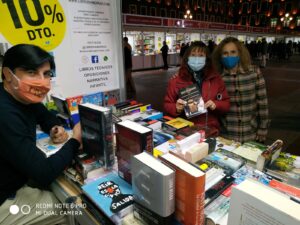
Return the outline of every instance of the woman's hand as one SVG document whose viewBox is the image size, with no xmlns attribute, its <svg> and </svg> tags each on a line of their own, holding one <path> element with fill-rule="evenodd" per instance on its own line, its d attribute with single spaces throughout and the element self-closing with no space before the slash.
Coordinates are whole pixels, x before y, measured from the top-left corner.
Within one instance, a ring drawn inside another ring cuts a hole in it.
<svg viewBox="0 0 300 225">
<path fill-rule="evenodd" d="M 61 126 L 55 125 L 57 126 L 52 127 L 50 131 L 50 136 L 53 142 L 53 143 L 57 144 L 65 142 L 68 138 L 68 134 L 62 126 Z"/>
<path fill-rule="evenodd" d="M 178 99 L 176 103 L 176 109 L 177 113 L 180 113 L 178 114 L 182 113 L 183 110 L 185 105 L 186 105 L 186 101 L 182 100 L 183 99 Z"/>
</svg>

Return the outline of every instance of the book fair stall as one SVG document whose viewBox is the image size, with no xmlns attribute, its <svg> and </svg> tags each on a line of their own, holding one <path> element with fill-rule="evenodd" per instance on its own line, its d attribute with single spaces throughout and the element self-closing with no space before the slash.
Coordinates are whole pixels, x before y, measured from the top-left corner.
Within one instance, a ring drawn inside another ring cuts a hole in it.
<svg viewBox="0 0 300 225">
<path fill-rule="evenodd" d="M 71 138 L 73 126 L 80 121 L 82 134 L 82 149 L 76 153 L 71 166 L 67 167 L 51 186 L 52 191 L 65 207 L 61 212 L 68 216 L 70 224 L 164 225 L 173 224 L 192 225 L 243 225 L 259 224 L 263 225 L 278 224 L 298 225 L 300 221 L 300 156 L 281 152 L 283 141 L 279 139 L 268 146 L 257 142 L 238 143 L 213 134 L 209 127 L 200 127 L 186 118 L 208 112 L 197 107 L 194 111 L 185 108 L 185 118 L 177 117 L 170 117 L 152 107 L 151 102 L 139 102 L 125 97 L 124 71 L 122 54 L 114 54 L 122 49 L 121 15 L 119 1 L 102 0 L 96 1 L 56 1 L 50 3 L 40 0 L 28 5 L 28 11 L 44 18 L 39 26 L 31 24 L 27 18 L 18 21 L 25 26 L 17 29 L 16 22 L 18 17 L 28 16 L 15 0 L 11 4 L 17 9 L 15 17 L 10 16 L 12 8 L 0 3 L 0 19 L 10 24 L 10 28 L 2 29 L 0 35 L 0 45 L 3 49 L 19 43 L 33 43 L 44 48 L 56 57 L 57 70 L 52 80 L 52 90 L 44 103 L 60 120 Z M 161 67 L 162 60 L 159 54 L 164 40 L 170 48 L 170 65 L 179 65 L 180 44 L 199 40 L 208 41 L 212 39 L 218 42 L 232 32 L 242 41 L 252 40 L 245 32 L 267 33 L 265 28 L 254 28 L 227 24 L 187 21 L 183 23 L 174 19 L 142 17 L 123 14 L 125 29 L 123 36 L 127 36 L 133 49 L 133 69 L 140 69 Z M 37 128 L 36 133 L 36 145 L 46 158 L 53 156 L 62 148 L 62 144 L 53 143 L 49 135 Z M 157 29 L 135 30 L 134 26 L 147 24 Z M 211 32 L 185 32 L 186 28 L 207 29 Z M 180 92 L 182 99 L 198 101 L 189 97 L 183 88 Z M 44 35 L 37 36 L 42 29 Z M 196 103 L 203 106 L 204 101 Z M 219 30 L 228 31 L 220 34 Z"/>
</svg>

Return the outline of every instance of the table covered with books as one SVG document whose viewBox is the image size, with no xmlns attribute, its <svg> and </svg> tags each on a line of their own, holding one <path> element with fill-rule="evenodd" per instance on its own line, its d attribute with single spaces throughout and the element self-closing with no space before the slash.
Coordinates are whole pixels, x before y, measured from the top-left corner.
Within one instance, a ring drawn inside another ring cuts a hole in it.
<svg viewBox="0 0 300 225">
<path fill-rule="evenodd" d="M 211 136 L 209 128 L 200 127 L 182 118 L 172 118 L 152 109 L 150 104 L 133 103 L 127 102 L 107 108 L 86 104 L 79 107 L 79 113 L 83 134 L 83 151 L 76 156 L 73 166 L 66 169 L 62 178 L 78 191 L 75 195 L 80 197 L 90 215 L 101 224 L 231 224 L 300 224 L 300 157 L 281 152 L 282 141 L 278 140 L 269 146 L 254 142 L 239 143 L 219 137 Z M 279 201 L 285 204 L 278 204 Z"/>
</svg>

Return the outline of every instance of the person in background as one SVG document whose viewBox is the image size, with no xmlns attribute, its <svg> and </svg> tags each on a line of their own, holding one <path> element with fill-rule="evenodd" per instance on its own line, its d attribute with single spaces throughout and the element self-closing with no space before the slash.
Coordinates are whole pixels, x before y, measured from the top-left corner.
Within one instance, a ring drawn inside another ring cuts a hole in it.
<svg viewBox="0 0 300 225">
<path fill-rule="evenodd" d="M 255 141 L 264 142 L 266 138 L 269 121 L 268 116 L 268 104 L 265 83 L 264 79 L 258 67 L 252 66 L 249 52 L 246 48 L 238 39 L 231 37 L 227 37 L 219 44 L 213 53 L 213 63 L 221 74 L 226 86 L 230 99 L 231 106 L 229 111 L 222 119 L 222 123 L 221 136 L 238 142 Z"/>
<path fill-rule="evenodd" d="M 166 41 L 163 41 L 163 45 L 161 49 L 159 50 L 162 52 L 163 62 L 164 64 L 163 69 L 168 70 L 168 60 L 167 62 L 169 48 L 167 44 L 166 45 Z"/>
<path fill-rule="evenodd" d="M 208 112 L 189 119 L 189 120 L 202 127 L 209 127 L 211 135 L 217 136 L 220 128 L 219 119 L 220 116 L 228 111 L 230 107 L 230 101 L 223 81 L 219 74 L 212 68 L 209 51 L 207 47 L 203 42 L 197 41 L 192 44 L 185 52 L 181 66 L 177 74 L 170 79 L 168 85 L 164 101 L 164 111 L 171 116 L 176 117 L 185 117 L 184 112 L 184 108 L 187 103 L 182 99 L 179 98 L 179 91 L 183 88 L 185 88 L 191 85 L 196 84 L 199 91 L 203 97 L 204 105 Z"/>
<path fill-rule="evenodd" d="M 261 68 L 265 68 L 266 66 L 267 57 L 268 51 L 268 44 L 265 38 L 263 38 L 261 44 Z"/>
<path fill-rule="evenodd" d="M 36 147 L 36 128 L 39 124 L 41 129 L 49 134 L 54 143 L 62 143 L 67 140 L 68 135 L 55 116 L 47 110 L 43 104 L 41 103 L 50 89 L 50 81 L 52 74 L 55 70 L 55 65 L 53 57 L 41 48 L 37 46 L 26 44 L 20 44 L 12 47 L 6 51 L 3 60 L 2 75 L 3 83 L 0 83 L 0 170 L 1 177 L 0 186 L 0 224 L 59 224 L 67 222 L 65 216 L 59 213 L 59 209 L 54 207 L 58 201 L 52 192 L 48 191 L 48 186 L 70 164 L 75 153 L 81 145 L 81 131 L 80 124 L 75 125 L 73 129 L 73 135 L 63 146 L 59 151 L 48 158 Z M 13 215 L 11 206 L 20 207 L 26 204 L 28 214 L 18 213 Z M 44 204 L 48 207 L 39 208 L 39 204 Z M 57 216 L 52 214 L 57 212 Z"/>
<path fill-rule="evenodd" d="M 136 91 L 135 85 L 132 76 L 132 48 L 130 44 L 128 42 L 128 38 L 124 36 L 123 41 L 124 54 L 125 72 L 125 81 L 127 94 L 135 93 Z"/>
</svg>

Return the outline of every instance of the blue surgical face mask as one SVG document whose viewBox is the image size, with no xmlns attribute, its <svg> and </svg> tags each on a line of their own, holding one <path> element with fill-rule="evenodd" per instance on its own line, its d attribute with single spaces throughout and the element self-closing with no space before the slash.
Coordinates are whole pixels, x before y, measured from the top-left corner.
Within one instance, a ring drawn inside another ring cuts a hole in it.
<svg viewBox="0 0 300 225">
<path fill-rule="evenodd" d="M 188 66 L 195 72 L 201 70 L 205 65 L 206 61 L 206 57 L 193 56 L 189 56 L 191 57 L 188 57 Z"/>
<path fill-rule="evenodd" d="M 240 61 L 240 57 L 238 56 L 230 56 L 226 57 L 222 57 L 222 62 L 225 68 L 230 69 L 234 68 L 239 62 Z"/>
</svg>

